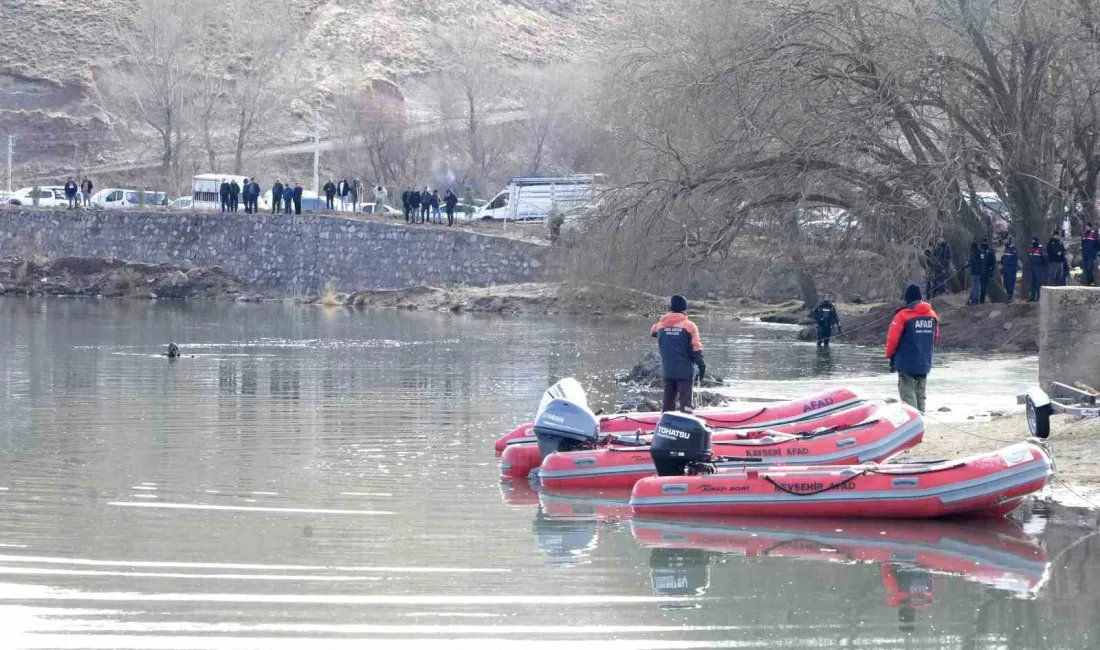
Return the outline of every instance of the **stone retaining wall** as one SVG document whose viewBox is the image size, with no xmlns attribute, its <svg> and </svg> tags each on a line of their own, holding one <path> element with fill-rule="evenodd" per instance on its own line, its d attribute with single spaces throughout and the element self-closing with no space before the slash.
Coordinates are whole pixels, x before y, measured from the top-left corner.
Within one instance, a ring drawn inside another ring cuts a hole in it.
<svg viewBox="0 0 1100 650">
<path fill-rule="evenodd" d="M 302 216 L 114 211 L 75 212 L 18 208 L 0 210 L 0 255 L 59 257 L 114 257 L 132 262 L 152 264 L 162 263 L 200 267 L 220 267 L 254 286 L 286 294 L 318 294 L 329 281 L 340 291 L 466 284 L 476 286 L 545 280 L 550 247 L 436 226 L 408 226 L 315 215 Z"/>
</svg>

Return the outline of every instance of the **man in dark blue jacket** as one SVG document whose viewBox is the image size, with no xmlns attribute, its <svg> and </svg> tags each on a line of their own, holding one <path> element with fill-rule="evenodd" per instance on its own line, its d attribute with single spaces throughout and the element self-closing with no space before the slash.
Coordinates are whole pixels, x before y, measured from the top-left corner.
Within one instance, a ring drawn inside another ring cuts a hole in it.
<svg viewBox="0 0 1100 650">
<path fill-rule="evenodd" d="M 704 377 L 706 369 L 698 328 L 686 315 L 687 301 L 682 295 L 673 295 L 670 301 L 670 312 L 664 315 L 651 329 L 651 335 L 657 339 L 662 362 L 663 397 L 662 402 L 662 411 L 674 410 L 678 399 L 681 411 L 687 413 L 693 412 L 693 399 L 692 390 L 696 366 L 698 367 L 700 380 Z"/>
<path fill-rule="evenodd" d="M 1038 235 L 1032 238 L 1031 246 L 1028 251 L 1029 293 L 1028 302 L 1034 302 L 1039 300 L 1041 287 L 1042 287 L 1046 276 L 1046 259 L 1044 250 L 1039 241 Z"/>
<path fill-rule="evenodd" d="M 886 355 L 890 361 L 890 369 L 898 373 L 899 396 L 901 400 L 923 413 L 925 409 L 926 381 L 932 367 L 934 345 L 939 339 L 938 317 L 929 303 L 923 301 L 920 288 L 917 284 L 909 284 L 904 295 L 906 306 L 897 312 L 889 328 L 886 346 Z"/>
<path fill-rule="evenodd" d="M 1066 283 L 1067 268 L 1065 252 L 1065 247 L 1060 238 L 1060 234 L 1057 230 L 1052 233 L 1047 245 L 1047 257 L 1049 277 L 1049 284 L 1052 286 L 1064 286 Z"/>
<path fill-rule="evenodd" d="M 1007 297 L 1008 302 L 1012 302 L 1013 300 L 1018 268 L 1018 251 L 1010 239 L 1006 241 L 1005 248 L 1000 261 L 1002 268 L 1002 281 Z"/>
<path fill-rule="evenodd" d="M 816 341 L 817 347 L 823 347 L 828 348 L 832 336 L 832 332 L 834 325 L 841 332 L 841 326 L 837 310 L 832 300 L 832 294 L 825 293 L 822 302 L 816 306 L 811 315 L 817 327 L 817 336 Z"/>
</svg>

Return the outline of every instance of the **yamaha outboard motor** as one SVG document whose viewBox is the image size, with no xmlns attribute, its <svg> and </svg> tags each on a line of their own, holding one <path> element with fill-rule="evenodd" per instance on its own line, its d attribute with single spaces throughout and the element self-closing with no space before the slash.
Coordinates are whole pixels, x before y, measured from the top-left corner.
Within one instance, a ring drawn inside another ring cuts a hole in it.
<svg viewBox="0 0 1100 650">
<path fill-rule="evenodd" d="M 575 450 L 597 442 L 599 438 L 599 424 L 595 415 L 585 406 L 562 399 L 554 399 L 544 406 L 537 415 L 533 429 L 538 442 L 540 453 L 543 458 L 554 452 Z"/>
<path fill-rule="evenodd" d="M 690 464 L 711 462 L 711 429 L 704 421 L 694 416 L 673 412 L 665 412 L 656 425 L 650 453 L 659 476 L 682 476 Z"/>
</svg>

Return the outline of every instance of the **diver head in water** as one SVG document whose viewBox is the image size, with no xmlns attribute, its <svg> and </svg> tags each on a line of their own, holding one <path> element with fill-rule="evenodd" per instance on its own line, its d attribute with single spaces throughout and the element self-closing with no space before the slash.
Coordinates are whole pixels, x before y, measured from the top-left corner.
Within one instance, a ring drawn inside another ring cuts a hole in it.
<svg viewBox="0 0 1100 650">
<path fill-rule="evenodd" d="M 168 346 L 166 356 L 170 358 L 176 358 L 181 356 L 180 350 L 177 344 L 172 341 Z"/>
</svg>

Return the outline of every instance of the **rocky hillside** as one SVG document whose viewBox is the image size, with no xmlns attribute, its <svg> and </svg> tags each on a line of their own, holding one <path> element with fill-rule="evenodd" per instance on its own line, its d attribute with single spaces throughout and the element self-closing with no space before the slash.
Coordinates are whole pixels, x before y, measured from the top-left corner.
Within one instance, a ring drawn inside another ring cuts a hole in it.
<svg viewBox="0 0 1100 650">
<path fill-rule="evenodd" d="M 440 43 L 457 29 L 472 29 L 487 52 L 505 65 L 542 64 L 572 60 L 600 47 L 620 17 L 622 0 L 288 0 L 293 10 L 291 19 L 301 22 L 299 77 L 321 92 L 346 79 L 387 81 L 401 88 L 443 67 Z M 58 151 L 71 153 L 73 144 L 86 144 L 92 150 L 98 143 L 87 135 L 112 123 L 112 115 L 96 100 L 103 75 L 118 59 L 118 34 L 139 0 L 0 0 L 0 119 L 0 133 L 34 134 L 38 139 L 26 138 L 21 153 L 25 156 Z M 238 10 L 245 0 L 224 0 L 225 14 L 230 31 L 242 28 Z M 263 30 L 266 16 L 255 15 L 248 28 Z M 105 162 L 102 151 L 89 162 Z"/>
</svg>

